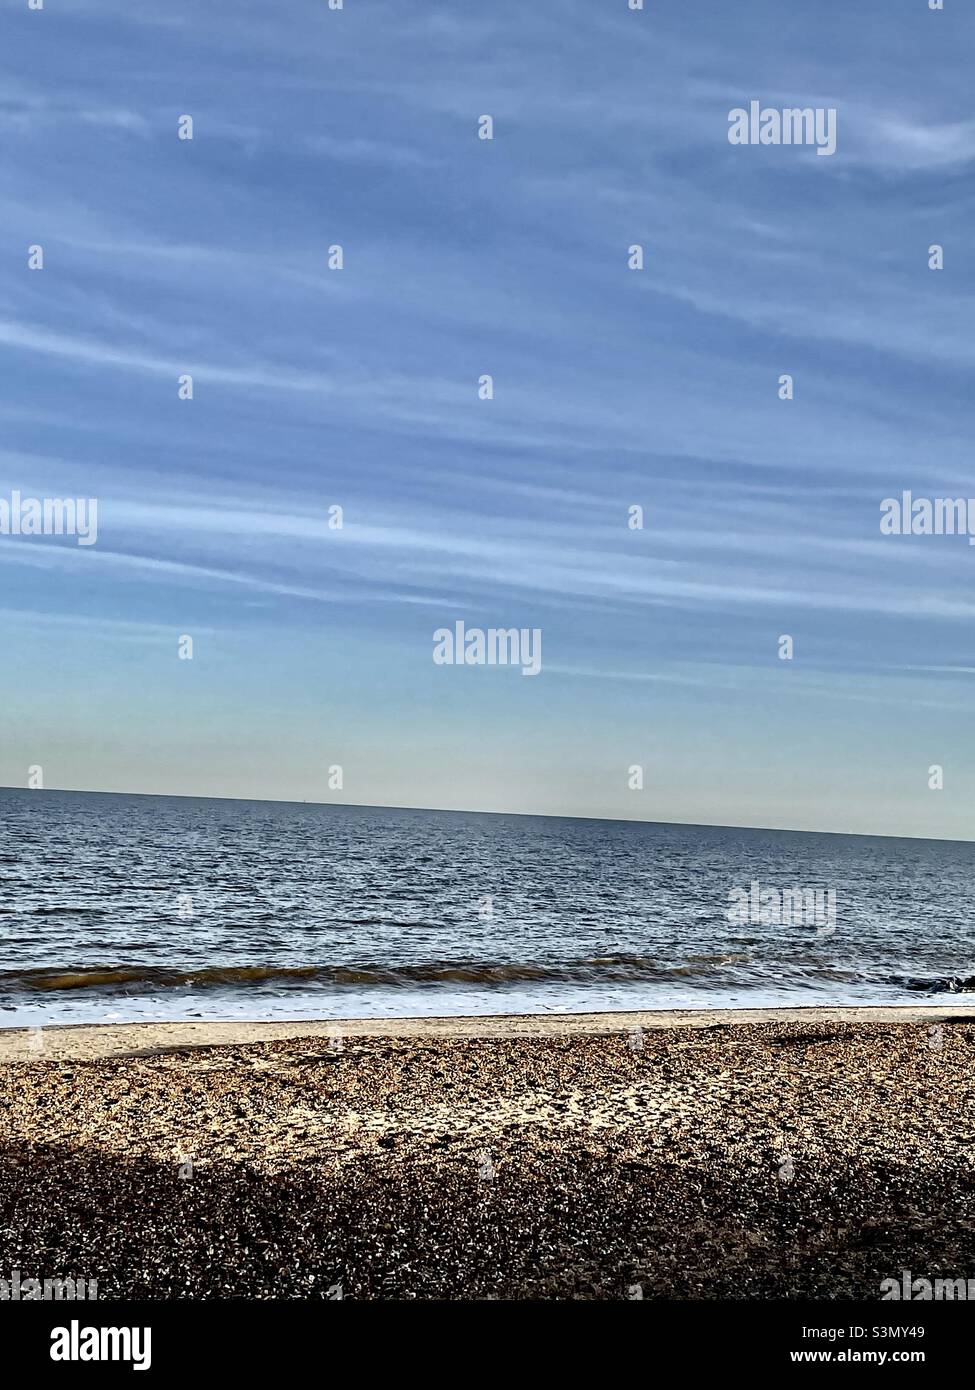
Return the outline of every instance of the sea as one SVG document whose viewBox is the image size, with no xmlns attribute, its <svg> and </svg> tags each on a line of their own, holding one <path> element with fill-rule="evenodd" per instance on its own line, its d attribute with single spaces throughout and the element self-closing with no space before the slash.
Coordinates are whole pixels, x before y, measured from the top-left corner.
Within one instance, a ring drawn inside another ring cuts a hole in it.
<svg viewBox="0 0 975 1390">
<path fill-rule="evenodd" d="M 276 1019 L 524 1014 L 619 1010 L 903 1003 L 970 1004 L 975 985 L 975 843 L 674 824 L 354 806 L 0 789 L 0 1027 L 108 1021 Z"/>
</svg>

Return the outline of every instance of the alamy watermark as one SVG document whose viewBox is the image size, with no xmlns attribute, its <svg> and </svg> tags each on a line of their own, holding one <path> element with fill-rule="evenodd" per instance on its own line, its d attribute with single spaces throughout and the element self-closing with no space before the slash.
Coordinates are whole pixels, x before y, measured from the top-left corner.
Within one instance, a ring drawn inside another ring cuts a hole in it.
<svg viewBox="0 0 975 1390">
<path fill-rule="evenodd" d="M 910 1270 L 902 1270 L 899 1278 L 887 1278 L 880 1283 L 881 1301 L 893 1300 L 898 1301 L 975 1301 L 975 1279 L 955 1278 L 913 1278 Z"/>
<path fill-rule="evenodd" d="M 149 1370 L 152 1363 L 151 1341 L 152 1327 L 82 1326 L 78 1319 L 73 1319 L 68 1325 L 53 1328 L 50 1334 L 50 1360 L 64 1362 L 131 1362 L 133 1371 Z"/>
<path fill-rule="evenodd" d="M 729 891 L 730 905 L 725 913 L 729 924 L 807 926 L 831 930 L 836 928 L 836 889 L 801 887 L 779 889 L 762 886 L 759 881 L 753 881 L 748 888 L 733 887 Z"/>
<path fill-rule="evenodd" d="M 541 630 L 537 628 L 465 628 L 464 620 L 457 620 L 452 628 L 438 628 L 433 635 L 433 662 L 438 665 L 506 665 L 521 666 L 523 676 L 536 676 L 541 669 Z"/>
<path fill-rule="evenodd" d="M 968 535 L 969 545 L 975 545 L 975 498 L 915 498 L 910 490 L 905 490 L 899 498 L 893 497 L 883 499 L 880 504 L 881 515 L 880 530 L 883 535 Z"/>
<path fill-rule="evenodd" d="M 728 142 L 737 145 L 814 145 L 818 156 L 831 156 L 836 151 L 836 108 L 763 108 L 758 100 L 752 100 L 747 111 L 743 108 L 735 108 L 728 112 Z"/>
<path fill-rule="evenodd" d="M 0 534 L 9 536 L 70 535 L 77 536 L 77 545 L 94 545 L 97 540 L 97 498 L 46 498 L 25 497 L 15 488 L 8 498 L 0 496 Z"/>
<path fill-rule="evenodd" d="M 43 1278 L 23 1278 L 19 1270 L 13 1270 L 9 1279 L 0 1278 L 0 1301 L 89 1301 L 98 1299 L 97 1280 L 71 1277 Z"/>
</svg>

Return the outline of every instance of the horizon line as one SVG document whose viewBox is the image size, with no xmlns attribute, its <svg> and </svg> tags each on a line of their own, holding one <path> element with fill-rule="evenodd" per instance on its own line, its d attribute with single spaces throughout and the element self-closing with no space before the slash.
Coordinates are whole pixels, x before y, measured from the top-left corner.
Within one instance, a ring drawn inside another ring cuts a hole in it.
<svg viewBox="0 0 975 1390">
<path fill-rule="evenodd" d="M 679 828 L 724 829 L 803 835 L 829 835 L 849 838 L 905 840 L 909 842 L 921 842 L 970 845 L 975 843 L 975 838 L 940 837 L 924 835 L 896 835 L 879 832 L 861 832 L 710 822 L 689 822 L 572 814 L 561 814 L 521 811 L 498 811 L 469 808 L 451 808 L 380 803 L 359 803 L 294 800 L 265 797 L 237 797 L 180 793 L 134 792 L 83 788 L 37 788 L 0 786 L 0 793 L 10 791 L 34 795 L 49 792 L 62 794 L 194 800 L 215 800 L 235 803 L 286 806 L 308 806 L 335 809 L 351 809 L 423 811 L 447 815 L 512 816 L 537 819 L 593 821 L 612 824 L 665 826 Z"/>
</svg>

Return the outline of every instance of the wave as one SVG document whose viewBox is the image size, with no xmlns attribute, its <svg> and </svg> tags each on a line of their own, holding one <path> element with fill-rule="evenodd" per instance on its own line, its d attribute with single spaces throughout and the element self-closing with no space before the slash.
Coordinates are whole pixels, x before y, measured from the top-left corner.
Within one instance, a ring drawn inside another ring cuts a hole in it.
<svg viewBox="0 0 975 1390">
<path fill-rule="evenodd" d="M 714 982 L 727 983 L 727 967 L 747 964 L 748 956 L 726 954 L 691 956 L 681 963 L 637 955 L 612 955 L 557 962 L 434 961 L 393 966 L 365 963 L 317 965 L 216 965 L 194 968 L 142 964 L 36 968 L 0 971 L 0 994 L 73 991 L 108 991 L 150 993 L 172 989 L 225 989 L 356 986 L 393 988 L 443 984 L 494 987 L 523 984 L 687 983 L 690 979 L 707 988 Z M 910 992 L 943 993 L 975 992 L 975 976 L 895 977 L 887 982 Z M 855 979 L 858 973 L 819 966 L 802 971 L 806 978 Z M 747 987 L 747 980 L 738 976 L 738 987 Z"/>
<path fill-rule="evenodd" d="M 553 964 L 438 961 L 390 967 L 366 964 L 287 966 L 213 966 L 191 969 L 145 965 L 31 969 L 0 971 L 0 991 L 54 991 L 117 989 L 135 985 L 147 990 L 183 987 L 199 988 L 258 986 L 268 984 L 368 985 L 394 987 L 433 983 L 495 985 L 536 982 L 664 981 L 711 974 L 715 967 L 729 962 L 727 957 L 704 958 L 685 965 L 664 964 L 648 957 L 622 955 L 590 958 Z"/>
<path fill-rule="evenodd" d="M 946 977 L 895 977 L 894 983 L 898 984 L 910 991 L 938 993 L 975 992 L 975 976 L 950 976 Z"/>
</svg>

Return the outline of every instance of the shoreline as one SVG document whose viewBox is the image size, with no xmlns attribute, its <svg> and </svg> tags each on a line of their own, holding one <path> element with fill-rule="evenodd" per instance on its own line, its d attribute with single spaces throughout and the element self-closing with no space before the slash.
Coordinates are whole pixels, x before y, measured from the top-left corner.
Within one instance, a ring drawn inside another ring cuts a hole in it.
<svg viewBox="0 0 975 1390">
<path fill-rule="evenodd" d="M 97 1061 L 227 1046 L 232 1047 L 326 1037 L 419 1039 L 428 1038 L 510 1039 L 582 1036 L 599 1037 L 641 1031 L 798 1023 L 894 1024 L 975 1021 L 975 997 L 968 1015 L 963 1001 L 957 1005 L 799 1006 L 794 1007 L 646 1010 L 576 1013 L 426 1016 L 410 1018 L 377 1017 L 322 1019 L 51 1024 L 34 1027 L 0 1027 L 0 1065 L 39 1061 Z"/>
</svg>

